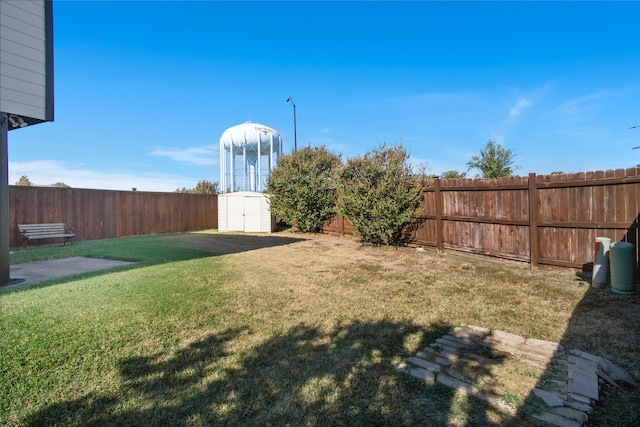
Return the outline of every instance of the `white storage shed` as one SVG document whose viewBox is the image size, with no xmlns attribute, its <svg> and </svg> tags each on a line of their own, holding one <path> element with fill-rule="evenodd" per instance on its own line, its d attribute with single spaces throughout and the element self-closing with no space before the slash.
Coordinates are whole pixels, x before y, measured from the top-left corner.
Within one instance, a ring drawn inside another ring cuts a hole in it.
<svg viewBox="0 0 640 427">
<path fill-rule="evenodd" d="M 229 231 L 254 232 L 272 232 L 275 228 L 275 217 L 271 216 L 268 195 L 263 193 L 251 192 L 246 192 L 223 193 L 218 195 L 218 231 L 222 232 Z"/>
</svg>

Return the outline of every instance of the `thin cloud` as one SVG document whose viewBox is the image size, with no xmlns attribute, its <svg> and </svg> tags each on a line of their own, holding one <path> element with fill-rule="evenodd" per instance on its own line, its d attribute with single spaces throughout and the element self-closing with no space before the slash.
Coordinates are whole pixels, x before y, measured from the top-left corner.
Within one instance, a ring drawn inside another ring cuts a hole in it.
<svg viewBox="0 0 640 427">
<path fill-rule="evenodd" d="M 515 105 L 510 109 L 509 116 L 510 119 L 513 119 L 517 117 L 526 109 L 532 105 L 531 101 L 527 99 L 519 99 Z"/>
<path fill-rule="evenodd" d="M 219 151 L 217 146 L 206 146 L 204 147 L 174 148 L 166 148 L 160 147 L 151 152 L 150 155 L 167 157 L 177 162 L 202 166 L 210 166 L 218 164 Z"/>
<path fill-rule="evenodd" d="M 128 171 L 99 171 L 70 166 L 61 161 L 53 160 L 37 160 L 26 162 L 9 162 L 9 183 L 13 184 L 19 180 L 21 176 L 26 175 L 34 186 L 47 186 L 60 182 L 74 188 L 82 188 L 116 190 L 130 190 L 135 187 L 140 191 L 148 191 L 171 192 L 178 188 L 185 187 L 189 188 L 194 187 L 197 181 L 185 176 L 157 173 L 139 173 Z"/>
<path fill-rule="evenodd" d="M 509 120 L 513 120 L 523 114 L 527 109 L 544 101 L 555 85 L 555 82 L 550 82 L 543 85 L 529 89 L 522 93 L 520 89 L 516 88 L 512 89 L 517 93 L 515 104 L 510 107 L 509 112 Z"/>
<path fill-rule="evenodd" d="M 581 116 L 587 117 L 591 115 L 602 107 L 602 100 L 608 93 L 600 91 L 596 93 L 576 98 L 566 101 L 558 106 L 556 110 L 559 114 L 576 117 Z"/>
</svg>

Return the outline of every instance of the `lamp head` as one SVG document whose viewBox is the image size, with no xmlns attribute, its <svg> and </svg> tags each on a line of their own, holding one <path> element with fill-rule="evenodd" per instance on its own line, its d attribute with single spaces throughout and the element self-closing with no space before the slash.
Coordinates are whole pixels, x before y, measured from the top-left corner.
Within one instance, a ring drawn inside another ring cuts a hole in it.
<svg viewBox="0 0 640 427">
<path fill-rule="evenodd" d="M 29 125 L 22 119 L 22 117 L 14 115 L 9 115 L 8 118 L 11 124 L 12 128 L 18 128 L 16 127 L 23 128 Z"/>
</svg>

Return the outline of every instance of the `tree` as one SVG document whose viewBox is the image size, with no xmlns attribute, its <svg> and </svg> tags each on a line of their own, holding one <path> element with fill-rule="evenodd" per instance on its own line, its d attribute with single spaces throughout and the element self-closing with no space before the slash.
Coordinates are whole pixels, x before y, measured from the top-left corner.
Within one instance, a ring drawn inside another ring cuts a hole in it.
<svg viewBox="0 0 640 427">
<path fill-rule="evenodd" d="M 462 172 L 455 170 L 447 170 L 440 175 L 440 178 L 444 179 L 459 178 L 457 179 L 466 178 L 466 172 Z"/>
<path fill-rule="evenodd" d="M 193 193 L 202 194 L 217 194 L 218 192 L 218 182 L 212 182 L 205 180 L 203 180 L 198 182 L 196 186 L 193 190 Z"/>
<path fill-rule="evenodd" d="M 177 193 L 182 193 L 205 194 L 218 194 L 218 182 L 211 182 L 206 180 L 202 180 L 197 183 L 196 187 L 188 190 L 185 186 L 181 189 L 179 188 L 174 191 Z"/>
<path fill-rule="evenodd" d="M 65 188 L 70 188 L 69 186 L 62 182 L 58 182 L 51 185 L 54 187 Z"/>
<path fill-rule="evenodd" d="M 15 185 L 22 186 L 32 186 L 32 184 L 27 175 L 22 175 Z"/>
<path fill-rule="evenodd" d="M 419 216 L 422 199 L 422 192 L 425 181 L 412 173 L 408 155 L 402 146 L 390 146 L 383 145 L 361 157 L 349 159 L 341 171 L 338 182 L 340 193 L 338 204 L 338 212 L 348 220 L 363 242 L 378 245 L 384 244 L 395 246 L 404 245 L 411 236 L 412 228 Z"/>
<path fill-rule="evenodd" d="M 306 147 L 290 154 L 281 156 L 278 160 L 278 165 L 270 174 L 267 180 L 267 191 L 270 195 L 270 201 L 271 213 L 277 216 L 297 230 L 305 232 L 321 232 L 324 224 L 334 218 L 337 194 L 334 183 L 336 172 L 342 164 L 341 157 L 328 151 L 323 145 L 319 147 Z"/>
<path fill-rule="evenodd" d="M 498 144 L 494 140 L 489 140 L 483 149 L 482 148 L 479 155 L 474 155 L 467 164 L 468 170 L 477 169 L 481 172 L 481 177 L 486 178 L 490 178 L 507 177 L 512 176 L 513 172 L 512 166 L 515 154 L 511 149 L 507 149 Z"/>
</svg>

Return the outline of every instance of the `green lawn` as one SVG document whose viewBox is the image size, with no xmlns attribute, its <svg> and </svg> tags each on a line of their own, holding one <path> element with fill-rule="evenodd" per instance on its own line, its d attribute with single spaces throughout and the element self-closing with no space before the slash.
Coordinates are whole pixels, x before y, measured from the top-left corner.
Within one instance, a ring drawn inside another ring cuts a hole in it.
<svg viewBox="0 0 640 427">
<path fill-rule="evenodd" d="M 611 358 L 638 378 L 639 324 L 635 319 L 611 319 L 612 312 L 638 314 L 639 297 L 620 298 L 604 292 L 593 293 L 571 273 L 531 271 L 523 267 L 430 252 L 364 247 L 346 238 L 300 236 L 288 233 L 266 236 L 241 236 L 204 232 L 106 240 L 16 251 L 11 256 L 11 263 L 70 256 L 87 256 L 136 261 L 130 266 L 37 284 L 13 286 L 0 290 L 0 425 L 276 425 L 521 425 L 526 422 L 440 387 L 427 387 L 395 371 L 400 362 L 460 323 L 474 324 L 553 341 Z M 637 391 L 606 389 L 607 406 L 595 412 L 594 425 L 635 425 L 640 407 Z M 597 332 L 584 331 L 590 321 L 599 322 Z"/>
</svg>

